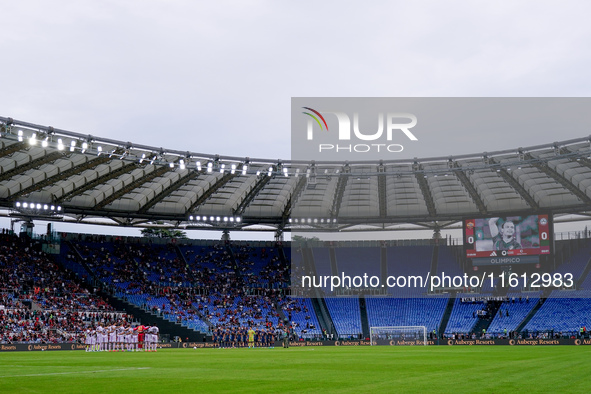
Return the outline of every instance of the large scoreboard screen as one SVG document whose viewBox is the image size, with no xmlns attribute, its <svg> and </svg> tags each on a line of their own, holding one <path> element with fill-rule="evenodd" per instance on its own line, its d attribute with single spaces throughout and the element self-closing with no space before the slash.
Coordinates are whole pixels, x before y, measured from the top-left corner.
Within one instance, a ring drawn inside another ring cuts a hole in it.
<svg viewBox="0 0 591 394">
<path fill-rule="evenodd" d="M 539 214 L 538 215 L 474 218 L 464 220 L 464 242 L 466 253 L 466 257 L 474 259 L 487 258 L 533 256 L 547 255 L 551 254 L 553 229 L 550 214 Z M 527 262 L 532 260 L 524 258 L 522 259 L 512 259 L 516 262 Z M 494 260 L 489 264 L 495 264 Z"/>
</svg>

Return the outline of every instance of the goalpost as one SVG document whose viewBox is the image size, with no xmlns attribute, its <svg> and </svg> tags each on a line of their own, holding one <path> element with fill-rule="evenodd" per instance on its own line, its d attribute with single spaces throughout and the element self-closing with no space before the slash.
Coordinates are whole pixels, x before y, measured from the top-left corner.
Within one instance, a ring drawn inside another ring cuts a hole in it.
<svg viewBox="0 0 591 394">
<path fill-rule="evenodd" d="M 379 345 L 387 345 L 391 344 L 391 341 L 413 341 L 419 345 L 427 345 L 427 328 L 424 326 L 387 326 L 383 327 L 370 327 L 370 341 L 372 346 Z"/>
</svg>

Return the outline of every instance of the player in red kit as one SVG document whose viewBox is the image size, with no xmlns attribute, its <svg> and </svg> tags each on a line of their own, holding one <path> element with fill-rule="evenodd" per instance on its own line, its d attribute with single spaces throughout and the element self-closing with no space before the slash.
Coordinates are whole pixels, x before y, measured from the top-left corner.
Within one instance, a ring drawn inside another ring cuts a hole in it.
<svg viewBox="0 0 591 394">
<path fill-rule="evenodd" d="M 145 350 L 143 345 L 144 345 L 145 336 L 145 332 L 146 328 L 144 325 L 139 325 L 133 330 L 137 331 L 138 339 L 138 349 L 140 349 Z"/>
</svg>

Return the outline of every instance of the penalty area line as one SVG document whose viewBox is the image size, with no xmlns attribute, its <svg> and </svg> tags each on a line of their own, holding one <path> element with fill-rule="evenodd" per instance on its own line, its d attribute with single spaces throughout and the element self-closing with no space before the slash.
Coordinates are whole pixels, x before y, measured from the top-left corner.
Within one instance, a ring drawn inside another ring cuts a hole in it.
<svg viewBox="0 0 591 394">
<path fill-rule="evenodd" d="M 0 378 L 28 377 L 60 375 L 75 374 L 99 373 L 107 372 L 122 371 L 139 370 L 143 370 L 152 369 L 149 367 L 139 367 L 137 368 L 125 368 L 113 369 L 103 370 L 81 371 L 72 371 L 66 372 L 46 373 L 34 374 L 12 375 L 0 376 Z"/>
</svg>

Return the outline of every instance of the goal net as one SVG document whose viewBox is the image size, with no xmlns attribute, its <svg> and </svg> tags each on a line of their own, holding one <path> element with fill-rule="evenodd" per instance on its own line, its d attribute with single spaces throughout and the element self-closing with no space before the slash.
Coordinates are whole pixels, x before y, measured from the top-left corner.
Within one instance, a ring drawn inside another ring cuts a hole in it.
<svg viewBox="0 0 591 394">
<path fill-rule="evenodd" d="M 371 345 L 382 345 L 405 344 L 427 345 L 427 330 L 425 326 L 387 326 L 385 327 L 370 327 L 370 333 Z"/>
</svg>

